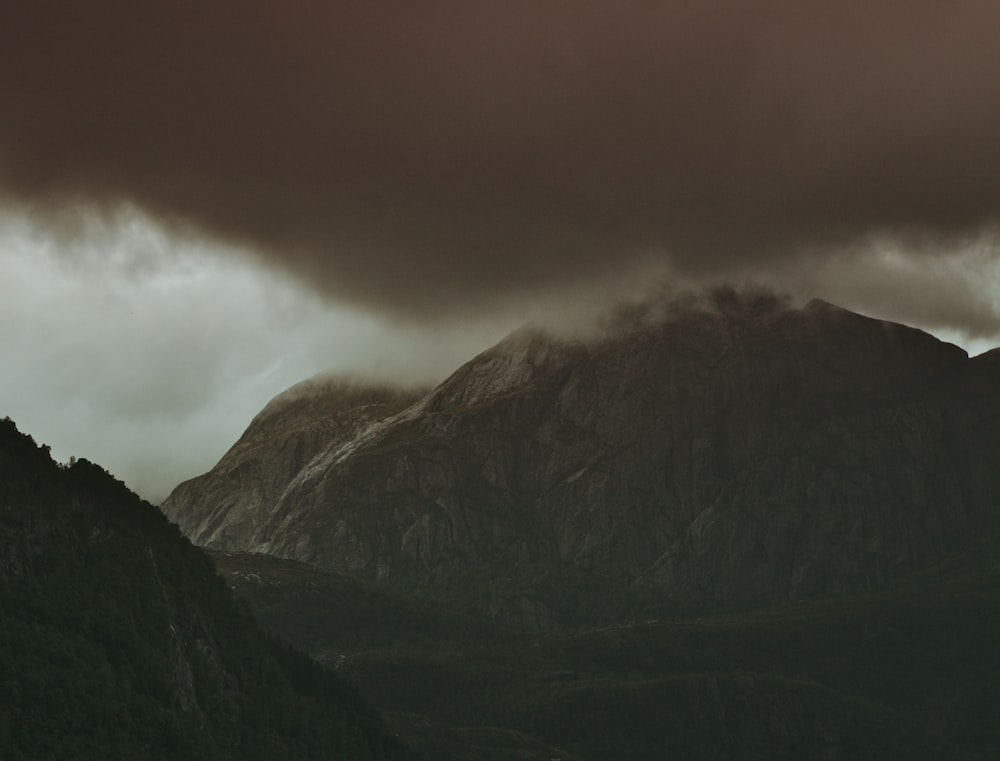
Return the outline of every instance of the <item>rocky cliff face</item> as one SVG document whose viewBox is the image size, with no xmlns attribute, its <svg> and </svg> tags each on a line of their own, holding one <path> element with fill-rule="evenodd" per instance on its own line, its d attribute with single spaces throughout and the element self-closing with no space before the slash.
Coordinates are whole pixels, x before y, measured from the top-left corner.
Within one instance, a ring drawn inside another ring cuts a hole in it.
<svg viewBox="0 0 1000 761">
<path fill-rule="evenodd" d="M 793 598 L 889 586 L 966 552 L 996 525 L 1000 490 L 1000 362 L 990 354 L 970 361 L 963 351 L 912 328 L 862 317 L 817 300 L 799 310 L 734 298 L 631 323 L 585 344 L 522 330 L 471 361 L 437 388 L 407 408 L 399 398 L 370 407 L 324 397 L 295 417 L 266 409 L 224 460 L 209 474 L 180 486 L 162 507 L 197 542 L 225 548 L 262 551 L 390 583 L 447 584 L 472 568 L 558 567 L 660 588 L 671 595 L 729 598 Z M 264 419 L 273 420 L 273 433 L 263 434 Z"/>
<path fill-rule="evenodd" d="M 181 484 L 171 495 L 165 507 L 168 514 L 197 544 L 229 548 L 241 547 L 270 517 L 289 482 L 311 459 L 326 448 L 351 439 L 372 422 L 391 415 L 412 404 L 420 393 L 364 384 L 340 378 L 319 376 L 296 385 L 274 398 L 254 419 L 238 441 L 209 473 Z"/>
</svg>

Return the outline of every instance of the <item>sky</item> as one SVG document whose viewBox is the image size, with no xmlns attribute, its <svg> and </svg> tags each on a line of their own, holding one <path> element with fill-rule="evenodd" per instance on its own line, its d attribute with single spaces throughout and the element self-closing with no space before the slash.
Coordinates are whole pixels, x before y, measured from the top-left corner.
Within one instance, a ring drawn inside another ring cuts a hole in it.
<svg viewBox="0 0 1000 761">
<path fill-rule="evenodd" d="M 1000 343 L 1000 171 L 1000 5 L 980 0 L 859 2 L 586 0 L 384 2 L 120 0 L 36 0 L 3 10 L 0 23 L 0 410 L 60 456 L 95 459 L 154 502 L 178 482 L 211 467 L 269 397 L 297 381 L 326 369 L 406 382 L 432 383 L 527 319 L 569 325 L 651 285 L 757 282 L 923 328 L 976 352 Z"/>
</svg>

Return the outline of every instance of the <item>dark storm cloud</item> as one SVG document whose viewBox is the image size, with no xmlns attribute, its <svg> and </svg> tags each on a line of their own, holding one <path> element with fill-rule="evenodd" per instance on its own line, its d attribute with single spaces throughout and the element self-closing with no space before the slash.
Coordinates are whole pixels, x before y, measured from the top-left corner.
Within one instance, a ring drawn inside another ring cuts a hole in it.
<svg viewBox="0 0 1000 761">
<path fill-rule="evenodd" d="M 248 246 L 332 294 L 403 314 L 428 314 L 572 280 L 585 280 L 652 257 L 666 257 L 674 270 L 691 275 L 791 265 L 803 251 L 814 257 L 886 231 L 921 242 L 913 256 L 927 256 L 996 219 L 1000 208 L 1000 6 L 993 2 L 667 2 L 611 0 L 516 2 L 190 2 L 34 1 L 14 4 L 0 18 L 0 172 L 7 193 L 37 203 L 134 201 L 167 223 L 179 220 Z"/>
</svg>

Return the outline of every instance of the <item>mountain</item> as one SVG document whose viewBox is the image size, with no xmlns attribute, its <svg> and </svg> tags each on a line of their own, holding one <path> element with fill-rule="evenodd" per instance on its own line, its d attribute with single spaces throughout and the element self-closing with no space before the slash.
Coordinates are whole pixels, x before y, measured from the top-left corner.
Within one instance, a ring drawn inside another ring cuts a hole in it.
<svg viewBox="0 0 1000 761">
<path fill-rule="evenodd" d="M 170 517 L 185 526 L 186 533 L 204 546 L 226 546 L 239 544 L 243 537 L 255 534 L 269 519 L 292 475 L 298 472 L 323 449 L 352 439 L 373 422 L 397 413 L 417 400 L 420 393 L 364 384 L 340 377 L 318 376 L 295 385 L 270 401 L 253 420 L 247 430 L 210 473 L 183 483 L 171 495 Z M 207 500 L 214 508 L 205 512 L 200 506 Z"/>
<path fill-rule="evenodd" d="M 975 358 L 916 329 L 864 317 L 817 300 L 797 309 L 775 299 L 720 290 L 696 301 L 646 305 L 617 313 L 597 336 L 577 341 L 523 329 L 479 355 L 430 392 L 375 408 L 329 380 L 313 386 L 312 407 L 299 417 L 281 412 L 297 391 L 268 405 L 281 428 L 253 424 L 217 468 L 177 489 L 163 507 L 197 543 L 207 544 L 218 569 L 267 629 L 336 668 L 426 757 L 446 761 L 722 759 L 995 758 L 1000 745 L 994 717 L 1000 702 L 996 632 L 1000 571 L 996 554 L 1000 492 L 1000 350 Z M 300 432 L 325 418 L 340 420 L 295 459 L 279 455 Z M 228 476 L 247 451 L 271 488 L 268 497 Z"/>
<path fill-rule="evenodd" d="M 688 604 L 745 605 L 888 589 L 951 569 L 989 567 L 1000 515 L 1000 361 L 994 352 L 971 360 L 962 350 L 918 330 L 855 314 L 818 300 L 796 309 L 774 299 L 720 290 L 701 303 L 620 314 L 602 335 L 583 342 L 523 329 L 479 355 L 422 398 L 373 401 L 382 392 L 319 387 L 302 409 L 278 396 L 210 474 L 179 486 L 161 507 L 197 543 L 220 549 L 262 552 L 472 606 L 535 629 L 612 619 L 633 604 L 642 616 L 659 608 Z"/>
<path fill-rule="evenodd" d="M 84 459 L 60 466 L 7 418 L 0 421 L 0 757 L 6 761 L 48 759 L 327 759 L 408 759 L 415 758 L 353 690 L 328 670 L 262 632 L 213 570 L 212 563 L 152 506 L 142 501 L 102 469 Z"/>
</svg>

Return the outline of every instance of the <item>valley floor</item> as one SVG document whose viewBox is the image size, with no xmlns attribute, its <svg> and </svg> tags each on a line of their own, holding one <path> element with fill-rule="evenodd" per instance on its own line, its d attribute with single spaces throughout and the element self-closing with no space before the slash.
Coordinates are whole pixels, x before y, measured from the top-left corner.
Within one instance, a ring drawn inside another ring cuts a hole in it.
<svg viewBox="0 0 1000 761">
<path fill-rule="evenodd" d="M 627 621 L 571 631 L 524 631 L 424 600 L 405 597 L 297 563 L 238 553 L 212 553 L 219 571 L 248 603 L 264 626 L 334 667 L 387 716 L 427 759 L 545 759 L 580 760 L 873 758 L 988 759 L 1000 754 L 1000 653 L 994 638 L 1000 627 L 1000 573 L 987 574 L 890 593 L 801 602 L 758 610 Z"/>
</svg>

